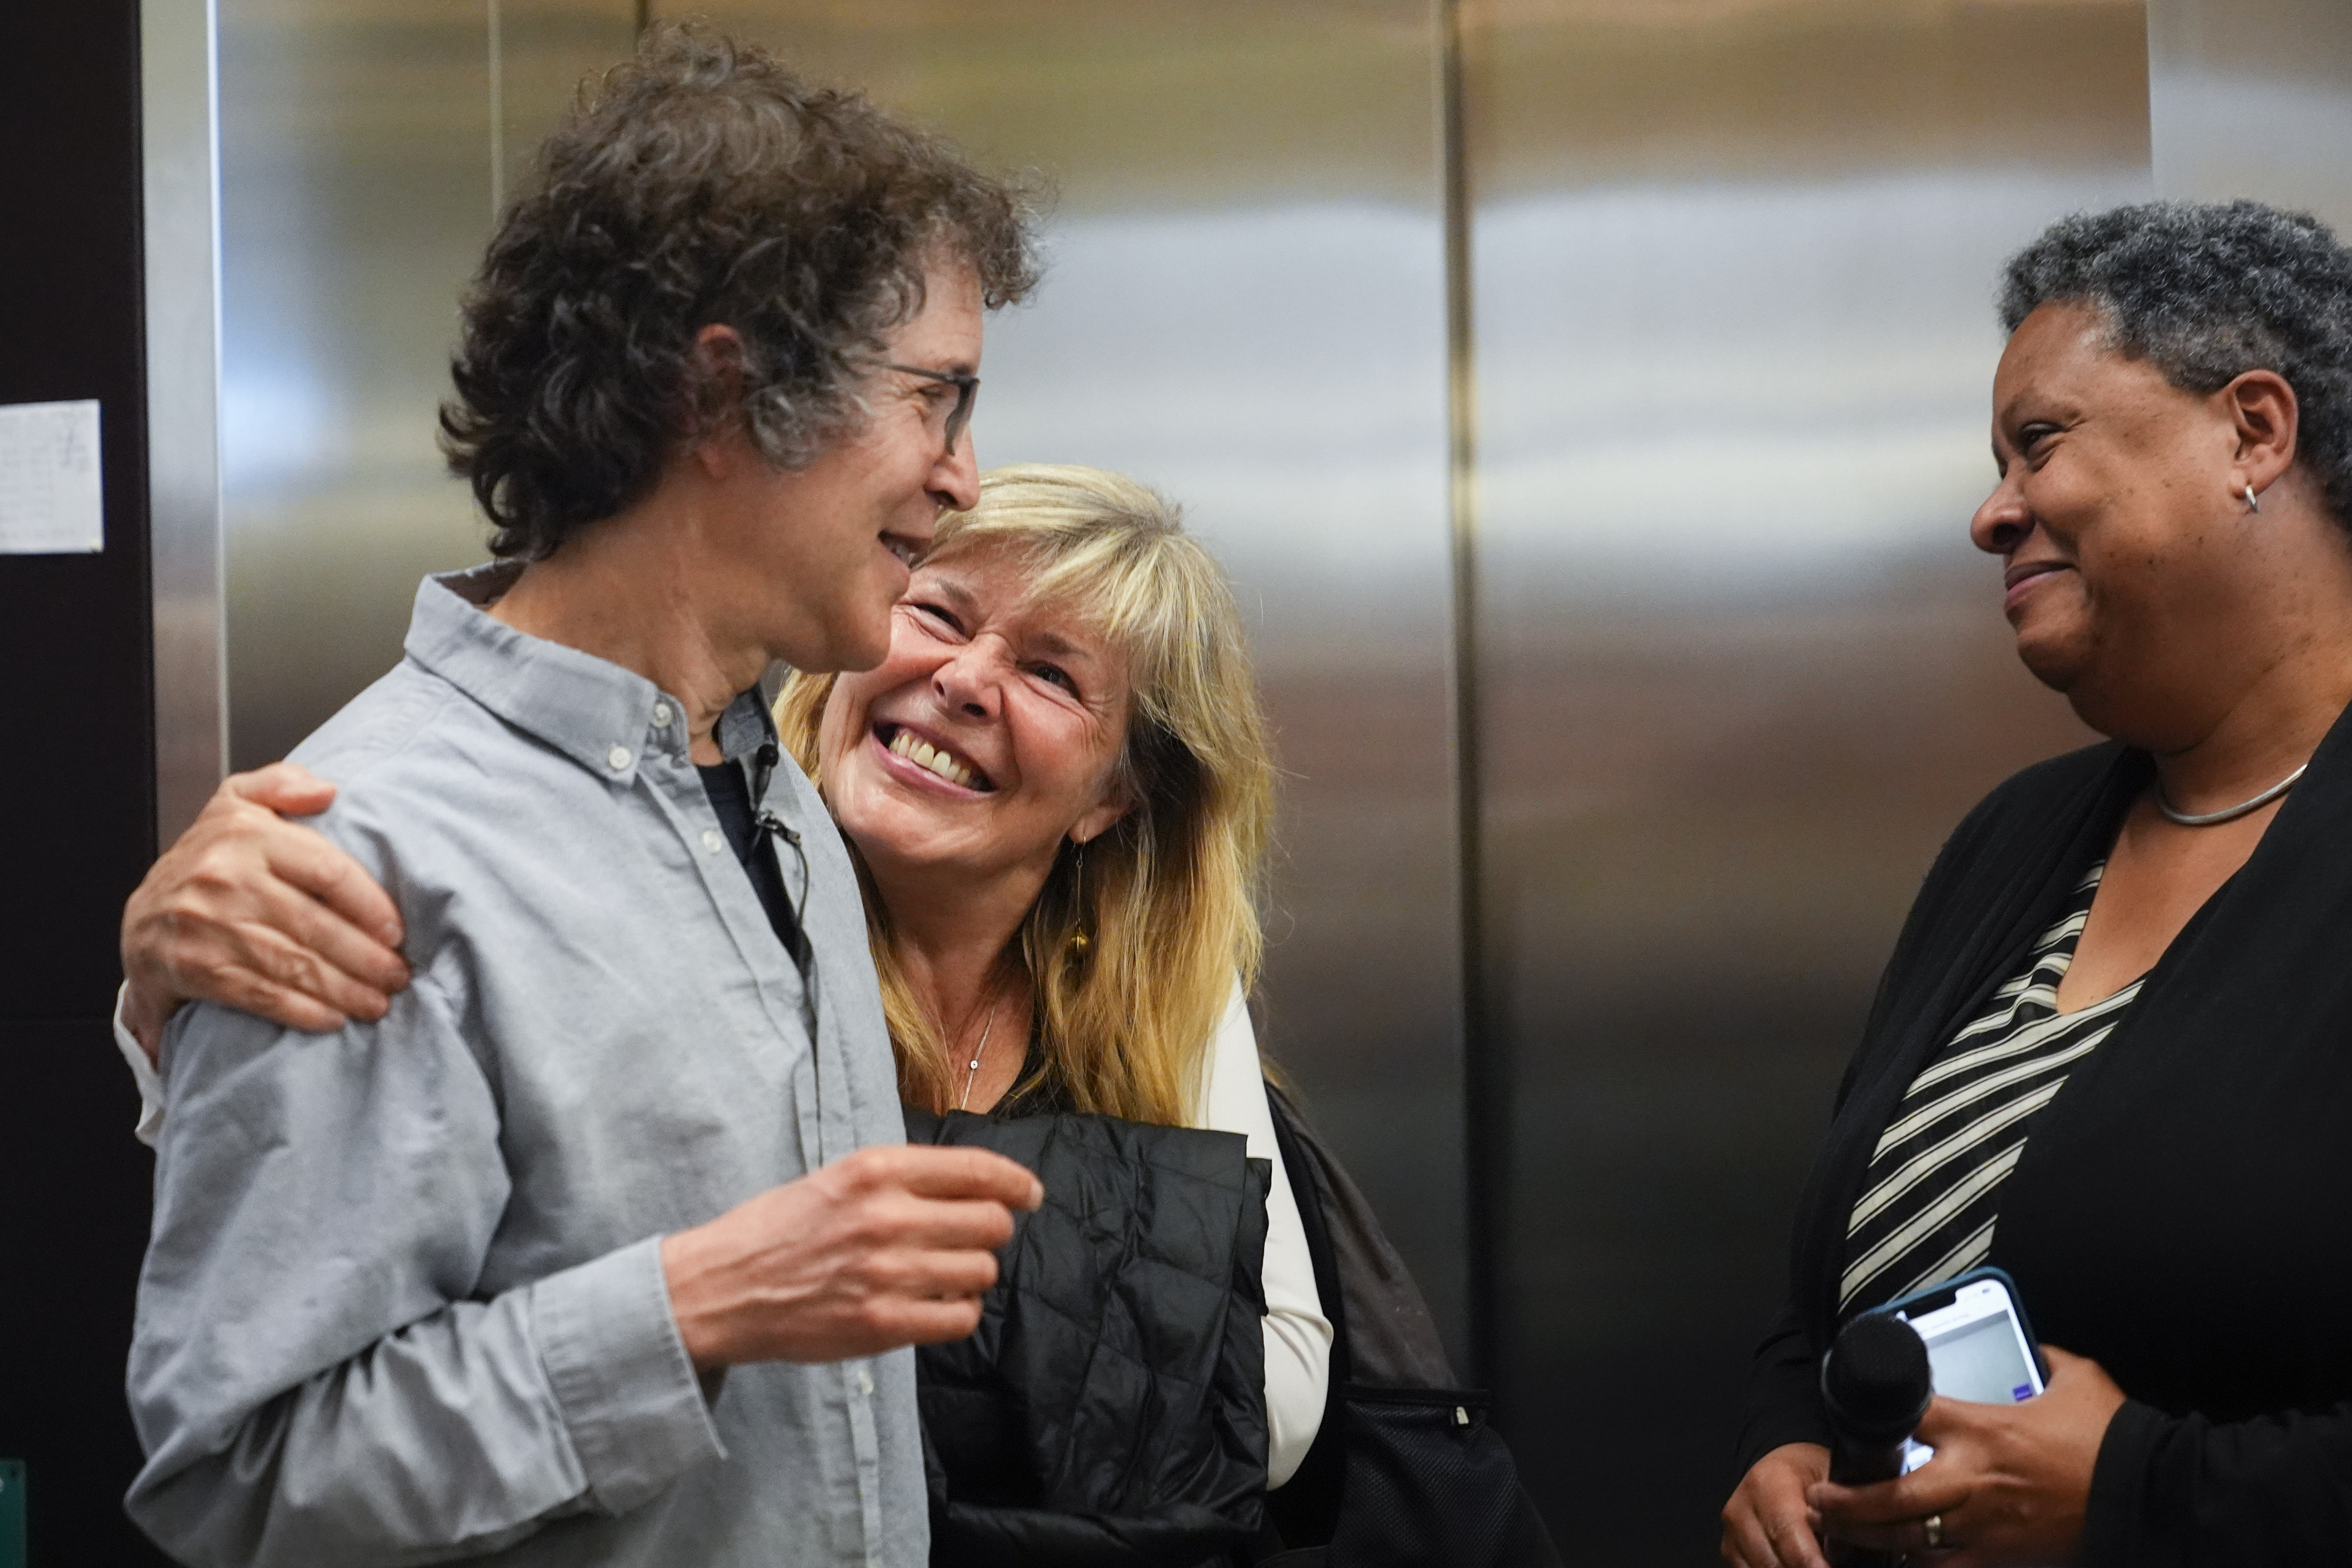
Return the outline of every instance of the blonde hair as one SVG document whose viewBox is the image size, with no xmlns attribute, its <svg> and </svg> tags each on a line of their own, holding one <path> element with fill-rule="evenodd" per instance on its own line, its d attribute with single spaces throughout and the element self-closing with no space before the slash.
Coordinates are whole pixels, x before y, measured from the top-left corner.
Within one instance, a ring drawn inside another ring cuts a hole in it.
<svg viewBox="0 0 2352 1568">
<path fill-rule="evenodd" d="M 1034 574 L 1033 600 L 1069 605 L 1126 657 L 1131 694 L 1126 743 L 1116 767 L 1132 808 L 1077 853 L 1066 843 L 1018 937 L 1045 1067 L 1014 1093 L 1051 1081 L 1076 1110 L 1171 1125 L 1184 1121 L 1236 974 L 1245 989 L 1255 984 L 1262 943 L 1255 900 L 1271 828 L 1274 771 L 1270 743 L 1231 586 L 1215 561 L 1181 529 L 1177 508 L 1146 487 L 1118 475 L 1075 466 L 1022 465 L 985 474 L 974 509 L 941 520 L 933 559 L 996 545 L 1016 550 Z M 940 1109 L 953 1100 L 948 1042 L 919 1005 L 894 952 L 889 917 L 860 860 L 868 928 L 905 1100 Z M 785 749 L 817 778 L 819 727 L 835 677 L 793 675 L 775 708 Z"/>
</svg>

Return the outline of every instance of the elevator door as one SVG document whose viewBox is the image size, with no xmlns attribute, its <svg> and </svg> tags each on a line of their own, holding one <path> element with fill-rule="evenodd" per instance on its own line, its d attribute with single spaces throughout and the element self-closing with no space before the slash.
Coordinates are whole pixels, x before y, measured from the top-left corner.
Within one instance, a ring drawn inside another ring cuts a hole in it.
<svg viewBox="0 0 2352 1568">
<path fill-rule="evenodd" d="M 1750 1350 L 1780 1300 L 1792 1201 L 1897 924 L 1940 839 L 1978 796 L 2012 769 L 2086 739 L 2063 702 L 2031 681 L 2010 651 L 1997 566 L 1969 548 L 1965 528 L 1993 475 L 1987 451 L 1997 266 L 2052 217 L 2147 194 L 2146 48 L 2139 6 L 2105 1 L 1469 0 L 1466 72 L 1475 258 L 1482 813 L 1481 1009 L 1505 1062 L 1496 1361 L 1507 1421 L 1560 1539 L 1591 1564 L 1709 1561 Z"/>
<path fill-rule="evenodd" d="M 1983 487 L 1994 268 L 2051 216 L 2149 191 L 2147 26 L 2130 0 L 716 0 L 695 13 L 949 132 L 983 163 L 1043 171 L 1056 186 L 1044 289 L 992 325 L 976 434 L 982 461 L 1072 460 L 1129 471 L 1174 496 L 1240 586 L 1286 769 L 1263 1035 L 1389 1220 L 1465 1363 L 1480 1300 L 1484 1354 L 1533 1489 L 1576 1562 L 1702 1562 L 1724 1491 L 1747 1352 L 1778 1296 L 1792 1194 L 1896 922 L 1943 832 L 1999 776 L 2082 738 L 2068 711 L 2020 671 L 1965 521 Z M 278 755 L 394 659 L 417 574 L 478 558 L 482 529 L 432 447 L 460 289 L 502 200 L 583 74 L 623 58 L 656 0 L 221 0 L 222 400 L 231 753 L 244 766 Z M 1449 17 L 1459 22 L 1468 333 L 1449 343 L 1444 73 Z M 2214 60 L 2213 34 L 2163 24 L 2158 58 Z M 1468 528 L 1472 620 L 1456 626 L 1450 540 Z M 1456 368 L 1472 437 L 1451 469 L 1447 414 Z M 1464 820 L 1477 849 L 1471 928 L 1459 920 Z M 2159 17 L 2211 18 L 2221 0 L 2158 0 Z M 1473 1173 L 1493 1250 L 1471 1254 Z M 1475 750 L 1454 753 L 1458 690 Z"/>
</svg>

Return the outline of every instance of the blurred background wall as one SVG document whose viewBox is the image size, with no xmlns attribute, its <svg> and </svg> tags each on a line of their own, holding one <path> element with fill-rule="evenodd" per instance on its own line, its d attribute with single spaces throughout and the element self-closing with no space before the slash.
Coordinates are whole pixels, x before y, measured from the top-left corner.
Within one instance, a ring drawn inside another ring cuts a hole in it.
<svg viewBox="0 0 2352 1568">
<path fill-rule="evenodd" d="M 2000 776 L 2084 735 L 2010 655 L 1995 573 L 1964 538 L 1984 487 L 1995 267 L 2053 216 L 2151 194 L 2258 195 L 2352 220 L 2352 24 L 2339 0 L 720 0 L 692 11 L 950 132 L 984 163 L 1043 172 L 1056 186 L 1046 288 L 992 326 L 977 435 L 983 464 L 1052 458 L 1126 469 L 1175 495 L 1240 584 L 1288 774 L 1264 1033 L 1394 1227 L 1464 1364 L 1499 1391 L 1501 1415 L 1571 1561 L 1626 1564 L 1709 1560 L 1748 1352 L 1781 1286 L 1787 1211 L 1896 923 L 1944 831 Z M 478 558 L 482 531 L 431 441 L 460 290 L 499 207 L 583 75 L 624 56 L 646 21 L 690 13 L 659 0 L 218 0 L 219 480 L 228 763 L 275 758 L 395 659 L 416 576 Z"/>
<path fill-rule="evenodd" d="M 695 14 L 950 132 L 982 163 L 1043 174 L 1055 192 L 1046 289 L 992 325 L 975 431 L 982 462 L 1071 460 L 1133 473 L 1173 495 L 1238 580 L 1288 774 L 1265 1005 L 1268 1045 L 1296 1068 L 1415 1258 L 1456 1343 L 1466 1347 L 1465 1201 L 1448 660 L 1445 322 L 1434 77 L 1438 16 L 1425 0 L 1071 4 L 1069 0 L 727 0 Z M 220 29 L 224 455 L 230 760 L 241 768 L 276 758 L 397 658 L 417 575 L 480 555 L 470 496 L 445 476 L 432 439 L 459 296 L 504 190 L 529 177 L 530 153 L 585 73 L 627 54 L 640 17 L 625 0 L 222 0 Z"/>
<path fill-rule="evenodd" d="M 2108 0 L 1976 5 L 1849 0 L 1488 0 L 1469 9 L 1466 140 L 1474 185 L 1478 559 L 1475 671 L 1482 709 L 1481 1000 L 1512 1091 L 1500 1113 L 1492 1352 L 1514 1446 L 1552 1489 L 1554 1527 L 1600 1563 L 1701 1562 L 1711 1552 L 1748 1351 L 1780 1300 L 1789 1213 L 1896 926 L 1937 844 L 1974 799 L 2015 768 L 2088 738 L 2011 654 L 1996 567 L 1969 545 L 1965 525 L 1989 484 L 1989 384 L 2001 342 L 1990 298 L 2000 260 L 2056 216 L 2149 195 L 2143 10 Z"/>
<path fill-rule="evenodd" d="M 2151 144 L 2156 181 L 2164 195 L 2212 200 L 2252 197 L 2314 212 L 2344 234 L 2352 233 L 2352 6 L 2336 0 L 2148 0 Z"/>
</svg>

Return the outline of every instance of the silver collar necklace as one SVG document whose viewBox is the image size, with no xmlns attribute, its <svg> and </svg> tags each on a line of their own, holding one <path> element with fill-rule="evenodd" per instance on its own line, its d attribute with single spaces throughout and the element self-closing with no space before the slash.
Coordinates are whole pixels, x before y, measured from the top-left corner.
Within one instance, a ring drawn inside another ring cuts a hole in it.
<svg viewBox="0 0 2352 1568">
<path fill-rule="evenodd" d="M 2166 798 L 2160 777 L 2156 784 L 2156 801 L 2162 815 L 2174 824 L 2193 827 L 2219 825 L 2242 816 L 2284 795 L 2305 773 L 2309 765 L 2307 762 L 2275 784 L 2245 801 L 2210 813 L 2189 814 L 2175 809 Z"/>
</svg>

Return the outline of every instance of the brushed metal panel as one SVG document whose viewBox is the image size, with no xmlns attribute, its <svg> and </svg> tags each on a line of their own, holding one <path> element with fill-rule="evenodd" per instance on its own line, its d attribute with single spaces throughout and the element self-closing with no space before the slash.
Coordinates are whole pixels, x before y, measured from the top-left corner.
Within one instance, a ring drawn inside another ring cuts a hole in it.
<svg viewBox="0 0 2352 1568">
<path fill-rule="evenodd" d="M 1422 4 L 1087 5 L 1030 0 L 984 10 L 908 0 L 907 4 L 718 7 L 719 23 L 778 42 L 804 65 L 944 121 L 984 156 L 1050 168 L 1063 188 L 1055 282 L 995 334 L 982 432 L 987 458 L 1086 460 L 1144 474 L 1185 500 L 1251 603 L 1292 784 L 1275 915 L 1269 1044 L 1291 1064 L 1391 1218 L 1458 1340 L 1463 1300 L 1458 1002 L 1446 695 L 1444 385 L 1431 7 Z M 246 766 L 276 757 L 394 659 L 415 576 L 478 556 L 480 526 L 431 446 L 457 300 L 499 199 L 527 178 L 530 152 L 584 73 L 625 54 L 643 7 L 610 0 L 222 0 L 223 401 L 232 759 Z"/>
<path fill-rule="evenodd" d="M 214 6 L 178 0 L 144 0 L 141 13 L 142 114 L 150 514 L 153 613 L 158 843 L 168 844 L 193 820 L 224 773 L 228 751 L 218 427 L 219 347 L 217 108 Z"/>
<path fill-rule="evenodd" d="M 457 294 L 488 229 L 488 28 L 483 0 L 352 5 L 338 0 L 223 0 L 220 22 L 224 313 L 222 439 L 226 515 L 232 762 L 244 768 L 276 758 L 396 659 L 416 576 L 479 555 L 469 498 L 441 476 L 431 416 L 444 388 Z"/>
<path fill-rule="evenodd" d="M 1748 1352 L 1780 1299 L 1790 1205 L 1897 923 L 1937 846 L 1971 801 L 2009 771 L 2084 738 L 2063 702 L 2032 684 L 2011 654 L 1995 569 L 1968 546 L 1965 524 L 1992 476 L 1986 454 L 1989 380 L 2001 343 L 1990 302 L 1998 261 L 2059 213 L 2146 194 L 2145 41 L 2137 5 L 2033 0 L 1993 6 L 1927 0 L 1471 0 L 1465 69 L 1475 263 L 1484 964 L 1479 1004 L 1507 1063 L 1496 1115 L 1507 1133 L 1497 1378 L 1512 1437 L 1561 1539 L 1587 1563 L 1700 1562 L 1713 1550 Z"/>
<path fill-rule="evenodd" d="M 494 207 L 529 185 L 536 148 L 571 106 L 583 83 L 630 55 L 638 26 L 640 0 L 490 0 L 492 81 L 495 89 L 492 120 L 498 133 L 492 161 L 499 176 L 492 195 Z"/>
<path fill-rule="evenodd" d="M 982 8 L 939 0 L 730 1 L 699 10 L 824 79 L 845 80 L 949 131 L 985 163 L 1043 169 L 1059 186 L 1048 277 L 1037 299 L 992 324 L 975 433 L 982 462 L 1070 460 L 1130 472 L 1173 495 L 1237 580 L 1288 776 L 1270 931 L 1266 1046 L 1294 1074 L 1413 1263 L 1458 1351 L 1466 1348 L 1459 994 L 1449 720 L 1448 497 L 1444 273 L 1433 6 L 1402 0 L 1323 0 L 1270 7 L 1252 0 L 1013 0 Z"/>
<path fill-rule="evenodd" d="M 226 505 L 231 759 L 240 768 L 275 759 L 397 659 L 417 577 L 480 558 L 483 531 L 467 492 L 445 475 L 433 438 L 461 291 L 489 231 L 499 147 L 519 147 L 511 171 L 552 121 L 581 71 L 626 54 L 634 35 L 634 6 L 604 0 L 220 0 L 223 305 L 221 443 Z M 492 81 L 500 83 L 502 137 L 493 138 Z M 503 51 L 491 53 L 494 10 Z"/>
<path fill-rule="evenodd" d="M 2352 8 L 2338 0 L 2148 0 L 2151 129 L 2156 187 L 2164 195 L 2214 200 L 2246 196 L 2318 215 L 2342 236 L 2352 235 Z"/>
</svg>

